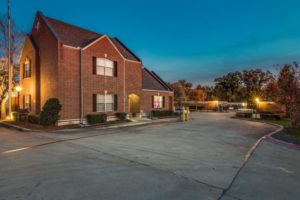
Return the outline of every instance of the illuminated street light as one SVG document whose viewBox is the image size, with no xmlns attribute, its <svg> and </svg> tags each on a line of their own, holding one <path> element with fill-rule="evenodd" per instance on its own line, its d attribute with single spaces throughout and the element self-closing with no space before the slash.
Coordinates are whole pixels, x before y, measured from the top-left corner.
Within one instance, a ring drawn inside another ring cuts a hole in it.
<svg viewBox="0 0 300 200">
<path fill-rule="evenodd" d="M 255 98 L 255 100 L 258 104 L 260 101 L 260 99 L 259 98 Z"/>
</svg>

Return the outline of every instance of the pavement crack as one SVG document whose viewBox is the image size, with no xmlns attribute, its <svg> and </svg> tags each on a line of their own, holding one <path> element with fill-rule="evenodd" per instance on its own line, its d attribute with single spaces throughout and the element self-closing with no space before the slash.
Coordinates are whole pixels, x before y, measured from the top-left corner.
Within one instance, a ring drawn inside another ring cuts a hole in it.
<svg viewBox="0 0 300 200">
<path fill-rule="evenodd" d="M 91 147 L 83 146 L 85 145 L 75 144 L 93 151 L 101 153 L 105 155 L 119 159 L 128 161 L 129 163 L 133 163 L 147 167 L 164 172 L 173 174 L 174 175 L 180 178 L 182 178 L 191 181 L 195 183 L 204 185 L 215 189 L 220 190 L 223 192 L 225 188 L 220 187 L 218 186 L 203 182 L 199 180 L 186 176 L 177 173 L 173 171 L 161 168 L 156 167 L 152 165 L 141 162 L 131 159 L 126 158 L 112 154 L 102 151 L 99 150 Z"/>
</svg>

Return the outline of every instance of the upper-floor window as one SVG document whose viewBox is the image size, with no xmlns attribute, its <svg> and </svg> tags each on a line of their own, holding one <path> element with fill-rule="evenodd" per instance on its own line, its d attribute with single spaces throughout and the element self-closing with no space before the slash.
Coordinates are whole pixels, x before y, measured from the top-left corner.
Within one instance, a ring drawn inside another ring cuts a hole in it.
<svg viewBox="0 0 300 200">
<path fill-rule="evenodd" d="M 94 73 L 98 75 L 111 76 L 117 76 L 117 62 L 115 62 L 105 58 L 95 58 L 94 69 Z"/>
<path fill-rule="evenodd" d="M 26 78 L 31 76 L 31 63 L 29 59 L 27 57 L 26 59 L 23 66 L 23 78 Z"/>
</svg>

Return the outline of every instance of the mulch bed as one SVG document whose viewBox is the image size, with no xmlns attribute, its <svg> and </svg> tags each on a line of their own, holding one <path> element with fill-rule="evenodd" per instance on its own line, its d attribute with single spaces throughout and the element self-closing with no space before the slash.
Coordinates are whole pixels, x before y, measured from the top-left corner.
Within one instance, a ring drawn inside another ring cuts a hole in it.
<svg viewBox="0 0 300 200">
<path fill-rule="evenodd" d="M 285 128 L 280 132 L 276 133 L 277 134 L 272 135 L 273 138 L 286 142 L 298 145 L 300 145 L 300 137 L 298 137 L 296 136 L 291 134 L 291 129 Z"/>
<path fill-rule="evenodd" d="M 19 126 L 23 128 L 40 131 L 47 131 L 45 132 L 60 130 L 69 129 L 73 129 L 80 128 L 80 126 L 79 124 L 75 124 L 59 126 L 50 126 L 46 127 L 42 126 L 42 125 L 25 122 L 7 121 L 4 122 Z M 93 125 L 93 126 L 97 126 L 101 127 L 101 126 L 105 127 L 107 126 L 119 124 L 126 123 L 130 122 L 130 120 L 126 120 L 120 121 L 122 120 L 118 120 L 114 121 L 110 121 Z"/>
</svg>

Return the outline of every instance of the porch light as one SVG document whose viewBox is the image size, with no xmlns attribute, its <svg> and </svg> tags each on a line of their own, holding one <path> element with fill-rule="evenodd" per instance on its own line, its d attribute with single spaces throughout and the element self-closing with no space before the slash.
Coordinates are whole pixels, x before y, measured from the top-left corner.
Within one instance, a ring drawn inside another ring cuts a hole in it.
<svg viewBox="0 0 300 200">
<path fill-rule="evenodd" d="M 18 86 L 15 87 L 15 90 L 18 92 L 22 91 L 23 88 L 22 87 L 18 85 Z"/>
</svg>

